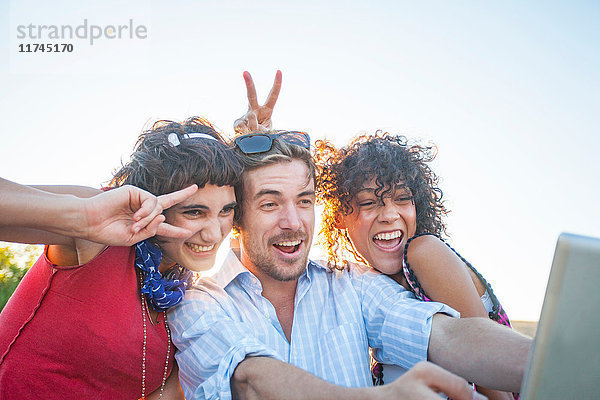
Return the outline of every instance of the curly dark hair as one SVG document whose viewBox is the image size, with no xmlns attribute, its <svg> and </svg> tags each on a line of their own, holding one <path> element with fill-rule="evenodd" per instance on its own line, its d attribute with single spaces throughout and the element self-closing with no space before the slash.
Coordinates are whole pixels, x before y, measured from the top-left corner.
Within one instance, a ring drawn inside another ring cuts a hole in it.
<svg viewBox="0 0 600 400">
<path fill-rule="evenodd" d="M 346 255 L 352 255 L 358 262 L 367 263 L 355 250 L 345 230 L 337 227 L 340 215 L 347 215 L 353 212 L 352 201 L 367 181 L 374 179 L 377 187 L 375 193 L 381 201 L 400 186 L 411 190 L 416 210 L 417 234 L 426 232 L 441 235 L 446 233 L 445 223 L 442 218 L 448 212 L 442 201 L 443 194 L 438 185 L 439 177 L 426 165 L 433 160 L 437 153 L 437 148 L 433 145 L 422 146 L 417 144 L 409 145 L 406 137 L 393 135 L 377 130 L 374 135 L 363 134 L 355 138 L 345 147 L 338 149 L 330 142 L 322 140 L 316 142 L 315 159 L 319 174 L 319 183 L 317 191 L 317 198 L 324 207 L 322 222 L 320 243 L 324 245 L 331 265 L 340 268 L 344 262 Z"/>
<path fill-rule="evenodd" d="M 143 132 L 139 137 L 129 161 L 114 174 L 109 186 L 116 187 L 128 184 L 138 187 L 158 196 L 179 190 L 195 183 L 201 188 L 208 184 L 219 186 L 230 185 L 236 187 L 240 182 L 243 167 L 240 159 L 233 149 L 217 132 L 211 123 L 201 117 L 192 117 L 181 123 L 165 120 L 156 121 L 150 129 Z M 187 136 L 187 134 L 202 133 L 215 139 Z"/>
</svg>

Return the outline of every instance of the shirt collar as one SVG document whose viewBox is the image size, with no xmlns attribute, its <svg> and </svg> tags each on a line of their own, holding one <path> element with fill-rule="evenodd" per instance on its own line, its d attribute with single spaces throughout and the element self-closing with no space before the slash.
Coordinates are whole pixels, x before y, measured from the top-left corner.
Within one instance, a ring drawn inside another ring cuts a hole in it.
<svg viewBox="0 0 600 400">
<path fill-rule="evenodd" d="M 234 250 L 230 250 L 227 255 L 220 269 L 212 278 L 216 282 L 218 286 L 224 289 L 239 276 L 245 276 L 247 280 L 253 280 L 254 277 L 260 286 L 260 283 L 256 277 L 242 264 Z M 320 263 L 309 260 L 307 267 L 301 277 L 306 275 L 310 278 L 310 274 L 309 270 L 313 268 L 329 270 L 329 269 Z"/>
<path fill-rule="evenodd" d="M 227 286 L 240 275 L 246 274 L 253 275 L 240 261 L 238 257 L 234 251 L 230 250 L 227 255 L 221 267 L 217 273 L 213 276 L 213 280 L 218 284 L 218 286 L 224 289 Z"/>
</svg>

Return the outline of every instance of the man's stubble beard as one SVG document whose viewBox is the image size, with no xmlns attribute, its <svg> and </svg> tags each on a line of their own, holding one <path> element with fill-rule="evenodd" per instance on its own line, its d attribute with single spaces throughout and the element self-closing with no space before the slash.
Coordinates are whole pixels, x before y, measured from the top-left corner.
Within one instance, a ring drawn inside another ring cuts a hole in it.
<svg viewBox="0 0 600 400">
<path fill-rule="evenodd" d="M 285 282 L 297 280 L 303 273 L 306 268 L 308 261 L 308 252 L 298 260 L 277 259 L 269 254 L 267 248 L 267 254 L 263 254 L 259 252 L 255 252 L 256 246 L 253 246 L 252 240 L 250 240 L 242 233 L 240 241 L 249 260 L 258 271 L 278 281 Z M 304 239 L 303 245 L 309 248 L 306 239 Z"/>
</svg>

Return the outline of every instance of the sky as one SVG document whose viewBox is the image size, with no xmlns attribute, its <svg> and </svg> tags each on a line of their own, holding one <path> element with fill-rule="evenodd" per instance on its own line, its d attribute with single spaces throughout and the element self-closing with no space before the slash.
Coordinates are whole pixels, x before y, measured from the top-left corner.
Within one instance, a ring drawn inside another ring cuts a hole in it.
<svg viewBox="0 0 600 400">
<path fill-rule="evenodd" d="M 157 119 L 181 120 L 196 114 L 207 118 L 231 136 L 233 121 L 247 110 L 242 71 L 252 72 L 260 99 L 266 98 L 277 68 L 283 71 L 283 85 L 273 120 L 275 128 L 305 130 L 315 139 L 327 138 L 342 146 L 355 135 L 380 129 L 438 146 L 438 158 L 432 163 L 451 214 L 447 217 L 449 242 L 487 278 L 512 320 L 538 320 L 556 241 L 561 231 L 600 237 L 599 162 L 600 68 L 600 5 L 592 1 L 515 1 L 493 2 L 457 1 L 302 1 L 135 1 L 12 0 L 1 3 L 0 68 L 0 165 L 1 177 L 25 184 L 75 184 L 100 187 L 129 155 L 140 132 Z M 42 43 L 73 46 L 72 52 L 18 52 Z M 59 29 L 51 38 L 52 25 Z"/>
</svg>

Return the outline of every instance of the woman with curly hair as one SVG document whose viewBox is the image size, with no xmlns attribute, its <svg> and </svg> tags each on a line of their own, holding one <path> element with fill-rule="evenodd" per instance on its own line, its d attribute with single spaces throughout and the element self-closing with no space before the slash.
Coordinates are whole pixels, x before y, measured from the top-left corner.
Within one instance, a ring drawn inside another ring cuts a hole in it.
<svg viewBox="0 0 600 400">
<path fill-rule="evenodd" d="M 183 397 L 179 382 L 166 310 L 180 302 L 193 272 L 203 271 L 212 268 L 218 247 L 231 230 L 236 204 L 234 186 L 239 183 L 242 164 L 230 145 L 223 140 L 210 123 L 200 118 L 191 118 L 182 123 L 159 121 L 141 135 L 130 160 L 115 174 L 107 191 L 69 187 L 23 187 L 7 181 L 0 181 L 2 210 L 0 228 L 0 240 L 47 244 L 44 253 L 26 275 L 0 315 L 0 400 L 31 398 L 60 399 L 125 399 L 148 398 L 178 399 Z M 84 200 L 65 193 L 88 197 Z M 175 195 L 163 196 L 178 190 Z"/>
<path fill-rule="evenodd" d="M 315 155 L 320 174 L 317 196 L 324 206 L 321 236 L 328 253 L 330 264 L 339 267 L 350 256 L 359 262 L 367 264 L 390 277 L 411 291 L 421 300 L 442 302 L 459 311 L 462 317 L 488 317 L 510 327 L 509 320 L 488 283 L 468 262 L 442 240 L 446 228 L 443 219 L 447 211 L 442 201 L 443 194 L 438 185 L 438 178 L 428 165 L 436 156 L 436 148 L 432 146 L 409 145 L 405 137 L 378 132 L 374 135 L 363 135 L 356 138 L 348 145 L 339 149 L 326 141 L 317 142 Z M 373 368 L 374 381 L 379 384 L 391 382 L 405 371 L 401 367 L 375 364 Z M 512 399 L 512 394 L 477 388 L 491 399 Z"/>
</svg>

